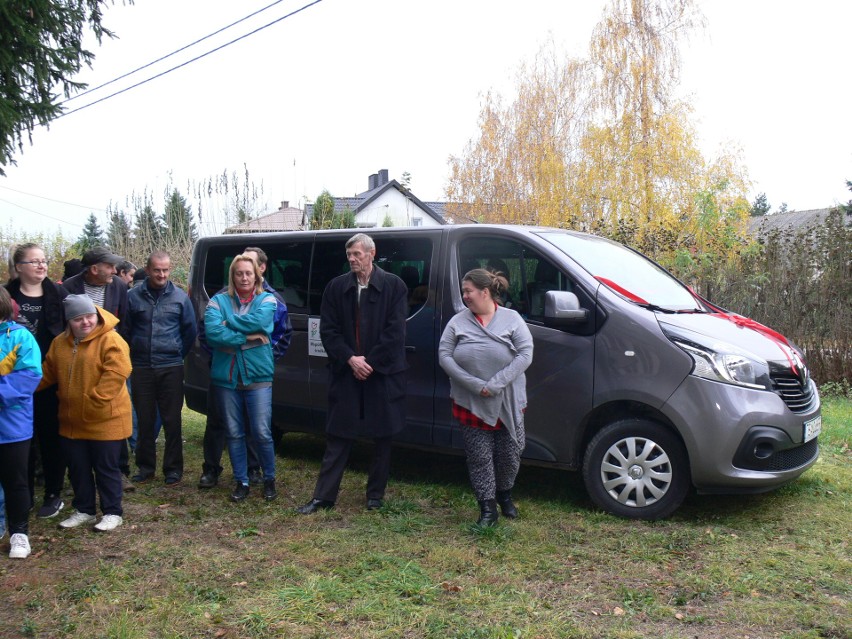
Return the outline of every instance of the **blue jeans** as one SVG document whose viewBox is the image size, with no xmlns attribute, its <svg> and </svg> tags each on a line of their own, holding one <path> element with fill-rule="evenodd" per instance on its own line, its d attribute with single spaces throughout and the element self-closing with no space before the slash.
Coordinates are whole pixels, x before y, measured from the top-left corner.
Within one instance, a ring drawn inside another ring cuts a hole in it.
<svg viewBox="0 0 852 639">
<path fill-rule="evenodd" d="M 272 387 L 249 390 L 231 389 L 215 386 L 213 388 L 219 405 L 219 409 L 227 430 L 226 439 L 235 481 L 248 485 L 247 450 L 243 419 L 244 413 L 248 418 L 251 437 L 255 443 L 265 480 L 275 479 L 275 455 L 272 434 Z"/>
</svg>

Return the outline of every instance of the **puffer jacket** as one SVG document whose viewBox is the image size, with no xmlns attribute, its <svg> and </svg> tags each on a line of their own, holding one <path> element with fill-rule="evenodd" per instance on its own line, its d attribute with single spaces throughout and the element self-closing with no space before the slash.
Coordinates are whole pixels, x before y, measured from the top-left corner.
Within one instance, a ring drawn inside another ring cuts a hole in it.
<svg viewBox="0 0 852 639">
<path fill-rule="evenodd" d="M 135 287 L 128 294 L 127 333 L 129 342 L 132 365 L 137 368 L 162 368 L 182 365 L 184 359 L 194 343 L 197 333 L 195 313 L 192 304 L 185 292 L 169 281 L 160 296 L 156 298 L 151 294 L 146 280 L 143 284 Z"/>
<path fill-rule="evenodd" d="M 126 381 L 132 371 L 127 343 L 114 329 L 118 323 L 118 318 L 99 307 L 95 307 L 99 317 L 98 327 L 78 342 L 69 329 L 52 342 L 44 363 L 44 374 L 38 390 L 54 385 L 58 385 L 60 435 L 72 439 L 112 441 L 128 438 L 132 433 L 131 403 Z"/>
<path fill-rule="evenodd" d="M 206 308 L 204 323 L 207 342 L 213 350 L 211 373 L 211 383 L 217 386 L 234 389 L 239 382 L 244 385 L 273 381 L 274 361 L 271 343 L 255 340 L 247 341 L 247 336 L 254 333 L 262 333 L 269 337 L 272 333 L 277 302 L 272 294 L 264 292 L 256 296 L 245 309 L 241 309 L 237 300 L 225 293 L 215 295 Z"/>
<path fill-rule="evenodd" d="M 42 376 L 41 354 L 36 340 L 26 328 L 13 321 L 0 322 L 0 444 L 14 443 L 31 439 L 33 435 L 33 394 Z"/>
</svg>

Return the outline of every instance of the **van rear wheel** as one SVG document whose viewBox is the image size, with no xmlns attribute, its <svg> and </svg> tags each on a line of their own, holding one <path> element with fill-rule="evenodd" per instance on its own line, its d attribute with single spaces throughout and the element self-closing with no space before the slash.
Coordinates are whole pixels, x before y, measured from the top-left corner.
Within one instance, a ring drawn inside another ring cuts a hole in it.
<svg viewBox="0 0 852 639">
<path fill-rule="evenodd" d="M 626 419 L 608 425 L 595 435 L 586 449 L 583 466 L 583 481 L 592 500 L 605 511 L 622 517 L 634 519 L 660 519 L 668 516 L 680 506 L 690 488 L 688 460 L 683 444 L 676 435 L 658 423 L 642 419 Z"/>
</svg>

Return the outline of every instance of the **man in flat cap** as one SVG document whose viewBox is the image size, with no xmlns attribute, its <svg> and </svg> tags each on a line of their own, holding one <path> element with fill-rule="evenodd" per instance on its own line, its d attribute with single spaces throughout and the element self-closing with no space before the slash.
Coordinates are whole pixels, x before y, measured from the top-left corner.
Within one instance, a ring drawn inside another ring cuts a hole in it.
<svg viewBox="0 0 852 639">
<path fill-rule="evenodd" d="M 116 328 L 117 332 L 126 339 L 127 285 L 116 274 L 116 266 L 124 261 L 123 257 L 114 254 L 104 247 L 95 247 L 85 252 L 81 260 L 83 268 L 82 272 L 64 281 L 61 285 L 71 294 L 85 294 L 92 299 L 95 305 L 105 309 L 119 319 L 119 323 Z"/>
</svg>

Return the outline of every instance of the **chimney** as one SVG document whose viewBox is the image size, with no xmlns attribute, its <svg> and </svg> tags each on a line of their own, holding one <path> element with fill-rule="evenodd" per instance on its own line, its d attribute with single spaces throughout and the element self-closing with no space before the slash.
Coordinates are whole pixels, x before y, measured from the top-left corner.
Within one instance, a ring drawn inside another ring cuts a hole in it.
<svg viewBox="0 0 852 639">
<path fill-rule="evenodd" d="M 378 185 L 378 178 L 377 174 L 371 174 L 368 179 L 368 191 L 374 190 Z"/>
<path fill-rule="evenodd" d="M 281 201 L 281 207 L 279 208 L 284 209 L 289 208 L 289 201 Z"/>
<path fill-rule="evenodd" d="M 378 187 L 388 183 L 389 180 L 388 171 L 387 169 L 381 169 L 378 173 L 378 182 L 376 186 Z"/>
</svg>

